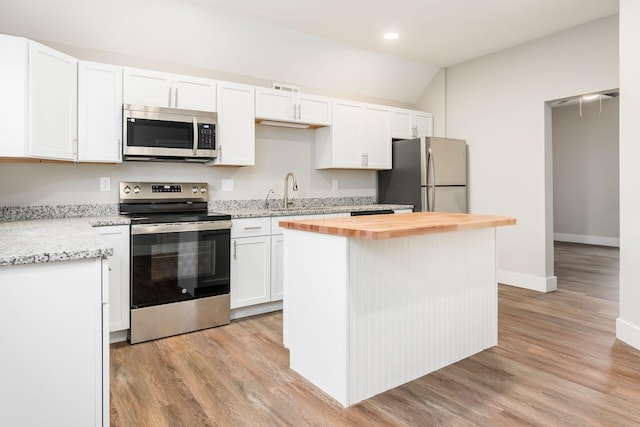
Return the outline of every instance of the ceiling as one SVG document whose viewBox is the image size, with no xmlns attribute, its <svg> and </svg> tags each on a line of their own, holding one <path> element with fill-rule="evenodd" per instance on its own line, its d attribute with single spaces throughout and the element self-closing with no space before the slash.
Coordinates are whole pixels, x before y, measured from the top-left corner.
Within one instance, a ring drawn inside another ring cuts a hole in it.
<svg viewBox="0 0 640 427">
<path fill-rule="evenodd" d="M 276 82 L 299 86 L 303 92 L 323 94 L 334 97 L 396 103 L 401 106 L 414 106 L 440 68 L 457 64 L 550 34 L 618 13 L 618 0 L 397 0 L 386 2 L 370 0 L 110 0 L 0 0 L 0 33 L 22 36 L 74 52 L 74 48 L 86 49 L 77 57 L 108 63 L 111 57 L 127 66 L 131 57 L 141 68 L 154 67 L 154 61 L 230 74 L 229 80 L 252 83 L 256 78 L 266 85 Z M 397 31 L 400 36 L 397 40 L 384 41 L 381 34 L 387 31 Z"/>
<path fill-rule="evenodd" d="M 610 15 L 618 13 L 619 0 L 396 0 L 387 2 L 366 0 L 323 0 L 319 1 L 287 0 L 192 0 L 218 12 L 222 11 L 344 44 L 353 47 L 397 56 L 440 67 L 453 65 Z M 395 30 L 401 36 L 396 40 L 383 40 L 382 33 Z"/>
</svg>

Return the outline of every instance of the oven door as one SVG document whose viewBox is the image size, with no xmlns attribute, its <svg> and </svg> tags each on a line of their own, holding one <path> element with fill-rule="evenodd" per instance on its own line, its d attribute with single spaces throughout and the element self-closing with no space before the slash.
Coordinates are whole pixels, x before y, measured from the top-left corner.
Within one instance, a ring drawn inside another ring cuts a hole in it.
<svg viewBox="0 0 640 427">
<path fill-rule="evenodd" d="M 213 222 L 137 225 L 131 225 L 131 309 L 139 308 L 217 295 L 228 294 L 230 289 L 230 221 Z"/>
</svg>

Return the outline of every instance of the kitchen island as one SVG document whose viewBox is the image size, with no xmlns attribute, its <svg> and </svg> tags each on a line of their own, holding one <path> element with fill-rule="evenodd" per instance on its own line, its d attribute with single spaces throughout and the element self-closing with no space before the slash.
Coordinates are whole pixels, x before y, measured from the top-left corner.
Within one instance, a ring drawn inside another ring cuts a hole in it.
<svg viewBox="0 0 640 427">
<path fill-rule="evenodd" d="M 345 406 L 351 405 L 448 365 L 497 344 L 497 297 L 495 235 L 496 227 L 515 224 L 515 219 L 501 216 L 418 212 L 392 215 L 376 215 L 360 217 L 281 221 L 280 226 L 284 228 L 284 288 L 283 327 L 284 343 L 290 350 L 290 367 Z"/>
</svg>

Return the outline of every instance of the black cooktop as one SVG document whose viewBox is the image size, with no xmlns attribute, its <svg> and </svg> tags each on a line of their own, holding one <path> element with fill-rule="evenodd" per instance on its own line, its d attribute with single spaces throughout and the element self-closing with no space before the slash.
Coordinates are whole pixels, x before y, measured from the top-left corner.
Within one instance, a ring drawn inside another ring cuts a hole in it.
<svg viewBox="0 0 640 427">
<path fill-rule="evenodd" d="M 216 221 L 230 220 L 232 216 L 225 214 L 207 213 L 207 202 L 153 202 L 151 203 L 120 203 L 119 208 L 120 214 L 127 216 L 131 219 L 131 224 L 147 224 L 164 223 Z"/>
</svg>

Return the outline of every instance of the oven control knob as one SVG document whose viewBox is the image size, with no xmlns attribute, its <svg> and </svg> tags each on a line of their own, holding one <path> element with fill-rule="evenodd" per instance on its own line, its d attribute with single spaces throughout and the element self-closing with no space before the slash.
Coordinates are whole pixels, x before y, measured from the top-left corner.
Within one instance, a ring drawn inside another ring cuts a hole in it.
<svg viewBox="0 0 640 427">
<path fill-rule="evenodd" d="M 187 289 L 185 289 L 183 288 L 181 292 L 183 293 L 181 294 L 186 294 L 187 293 Z"/>
<path fill-rule="evenodd" d="M 140 188 L 139 186 L 135 186 L 133 190 L 135 194 L 138 194 L 140 192 Z"/>
<path fill-rule="evenodd" d="M 123 191 L 125 194 L 129 194 L 131 192 L 131 188 L 129 186 L 125 186 L 123 189 Z"/>
<path fill-rule="evenodd" d="M 198 188 L 197 186 L 193 186 L 192 190 L 192 194 L 193 192 L 194 194 L 198 192 Z"/>
<path fill-rule="evenodd" d="M 204 186 L 200 188 L 200 192 L 202 193 L 206 193 L 207 190 L 206 187 L 205 188 Z"/>
</svg>

